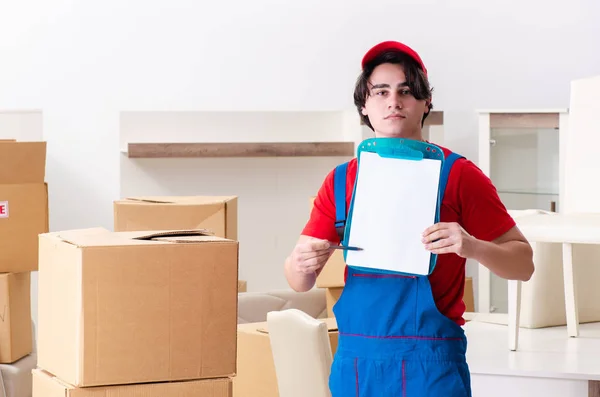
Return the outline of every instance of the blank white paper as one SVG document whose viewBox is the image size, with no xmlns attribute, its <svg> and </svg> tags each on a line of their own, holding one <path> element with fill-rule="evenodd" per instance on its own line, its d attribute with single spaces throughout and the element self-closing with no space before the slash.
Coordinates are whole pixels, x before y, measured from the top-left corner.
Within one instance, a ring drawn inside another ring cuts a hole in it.
<svg viewBox="0 0 600 397">
<path fill-rule="evenodd" d="M 438 188 L 441 169 L 441 161 L 428 159 L 418 161 L 380 157 L 377 153 L 361 152 L 351 223 L 348 239 L 348 245 L 363 248 L 363 251 L 347 251 L 346 256 L 347 265 L 425 275 L 429 273 L 430 252 L 426 250 L 421 240 L 423 231 L 435 222 Z"/>
</svg>

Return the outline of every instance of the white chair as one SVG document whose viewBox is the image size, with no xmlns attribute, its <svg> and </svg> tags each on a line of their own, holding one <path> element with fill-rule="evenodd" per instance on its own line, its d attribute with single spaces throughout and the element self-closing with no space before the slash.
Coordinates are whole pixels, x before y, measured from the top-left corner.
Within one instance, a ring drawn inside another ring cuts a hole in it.
<svg viewBox="0 0 600 397">
<path fill-rule="evenodd" d="M 299 310 L 291 309 L 288 310 L 269 312 L 267 316 L 267 323 L 280 397 L 331 397 L 329 389 L 329 377 L 333 358 L 326 323 L 316 319 Z"/>
</svg>

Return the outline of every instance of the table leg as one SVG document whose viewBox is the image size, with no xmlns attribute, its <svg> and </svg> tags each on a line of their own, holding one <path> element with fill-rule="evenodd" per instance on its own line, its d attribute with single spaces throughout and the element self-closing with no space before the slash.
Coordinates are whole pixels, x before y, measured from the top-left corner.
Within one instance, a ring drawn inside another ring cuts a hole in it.
<svg viewBox="0 0 600 397">
<path fill-rule="evenodd" d="M 520 321 L 521 294 L 522 284 L 520 280 L 508 280 L 508 313 L 509 349 L 512 351 L 516 351 L 518 346 L 518 341 Z"/>
<path fill-rule="evenodd" d="M 562 247 L 563 251 L 563 266 L 564 282 L 565 302 L 566 316 L 568 335 L 571 337 L 577 337 L 579 334 L 578 307 L 577 303 L 576 282 L 573 265 L 573 259 L 572 244 L 568 243 L 563 243 Z"/>
</svg>

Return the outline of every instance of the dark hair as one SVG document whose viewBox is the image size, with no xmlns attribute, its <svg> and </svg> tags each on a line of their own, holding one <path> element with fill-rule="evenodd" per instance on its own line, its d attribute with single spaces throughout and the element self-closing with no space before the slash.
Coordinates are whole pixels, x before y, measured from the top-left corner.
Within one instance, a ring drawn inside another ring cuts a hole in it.
<svg viewBox="0 0 600 397">
<path fill-rule="evenodd" d="M 412 95 L 418 100 L 431 99 L 433 91 L 426 75 L 415 60 L 407 54 L 399 51 L 389 50 L 381 53 L 365 65 L 363 70 L 356 82 L 354 93 L 354 101 L 363 124 L 374 130 L 367 116 L 363 115 L 361 110 L 365 105 L 367 97 L 370 95 L 369 83 L 369 79 L 375 68 L 384 63 L 388 63 L 397 64 L 402 66 Z M 433 106 L 430 102 L 428 112 L 424 114 L 422 121 L 422 127 Z"/>
</svg>

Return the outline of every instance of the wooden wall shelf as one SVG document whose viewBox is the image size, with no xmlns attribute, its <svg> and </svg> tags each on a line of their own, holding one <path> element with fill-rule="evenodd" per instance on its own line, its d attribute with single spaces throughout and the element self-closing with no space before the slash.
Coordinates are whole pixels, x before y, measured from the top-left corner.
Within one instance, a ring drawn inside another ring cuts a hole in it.
<svg viewBox="0 0 600 397">
<path fill-rule="evenodd" d="M 541 128 L 558 129 L 559 125 L 559 113 L 523 113 L 519 114 L 503 113 L 498 113 L 494 114 L 490 114 L 490 128 Z"/>
<path fill-rule="evenodd" d="M 346 156 L 351 157 L 355 155 L 355 142 L 288 142 L 240 143 L 232 142 L 230 143 L 129 143 L 126 154 L 130 158 L 207 158 L 230 157 L 305 157 L 328 156 Z"/>
</svg>

